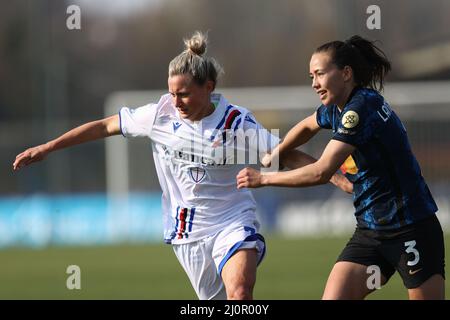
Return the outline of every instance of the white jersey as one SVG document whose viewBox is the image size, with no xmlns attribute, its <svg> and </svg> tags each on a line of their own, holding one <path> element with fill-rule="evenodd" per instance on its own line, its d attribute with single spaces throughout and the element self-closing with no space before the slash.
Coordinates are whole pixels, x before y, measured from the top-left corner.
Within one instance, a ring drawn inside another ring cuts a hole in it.
<svg viewBox="0 0 450 320">
<path fill-rule="evenodd" d="M 170 94 L 162 95 L 158 104 L 149 104 L 136 109 L 122 108 L 119 113 L 121 133 L 126 137 L 146 136 L 151 139 L 155 165 L 162 190 L 162 205 L 164 225 L 164 238 L 166 243 L 179 244 L 198 240 L 214 234 L 232 223 L 251 218 L 256 221 L 256 205 L 250 189 L 236 189 L 236 177 L 239 171 L 246 166 L 239 151 L 244 149 L 248 152 L 247 156 L 256 163 L 255 151 L 259 157 L 277 144 L 280 140 L 272 135 L 259 124 L 247 109 L 229 104 L 221 94 L 211 94 L 211 101 L 215 106 L 214 112 L 200 121 L 196 122 L 181 118 Z M 242 143 L 248 131 L 258 132 L 259 148 L 253 136 L 247 137 L 249 144 Z"/>
</svg>

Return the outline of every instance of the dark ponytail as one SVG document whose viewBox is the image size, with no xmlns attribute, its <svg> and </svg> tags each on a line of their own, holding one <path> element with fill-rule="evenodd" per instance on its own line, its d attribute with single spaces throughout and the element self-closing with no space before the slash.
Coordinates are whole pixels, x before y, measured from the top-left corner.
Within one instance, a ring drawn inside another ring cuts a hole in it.
<svg viewBox="0 0 450 320">
<path fill-rule="evenodd" d="M 341 69 L 348 65 L 352 68 L 354 80 L 357 85 L 370 88 L 381 91 L 384 84 L 384 78 L 391 69 L 391 65 L 383 51 L 377 47 L 374 43 L 359 36 L 355 35 L 344 42 L 340 41 L 335 41 L 327 43 L 317 48 L 315 52 L 329 52 L 333 62 L 337 67 Z"/>
</svg>

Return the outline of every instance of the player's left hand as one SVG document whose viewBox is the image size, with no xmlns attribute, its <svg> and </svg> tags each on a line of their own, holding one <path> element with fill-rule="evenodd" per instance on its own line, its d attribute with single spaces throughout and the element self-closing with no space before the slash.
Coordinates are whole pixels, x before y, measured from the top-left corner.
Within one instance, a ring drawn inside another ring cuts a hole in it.
<svg viewBox="0 0 450 320">
<path fill-rule="evenodd" d="M 41 161 L 42 160 L 46 157 L 49 152 L 49 149 L 48 144 L 43 144 L 38 146 L 30 148 L 21 153 L 17 155 L 15 160 L 13 164 L 13 171 L 17 171 L 23 167 L 35 162 Z"/>
<path fill-rule="evenodd" d="M 237 187 L 238 189 L 245 188 L 257 188 L 262 186 L 262 176 L 260 172 L 252 168 L 247 167 L 247 168 L 242 169 L 238 174 L 236 180 L 237 178 Z"/>
<path fill-rule="evenodd" d="M 351 194 L 353 193 L 353 183 L 352 183 L 343 175 L 336 173 L 335 173 L 330 180 L 330 182 L 345 192 Z"/>
</svg>

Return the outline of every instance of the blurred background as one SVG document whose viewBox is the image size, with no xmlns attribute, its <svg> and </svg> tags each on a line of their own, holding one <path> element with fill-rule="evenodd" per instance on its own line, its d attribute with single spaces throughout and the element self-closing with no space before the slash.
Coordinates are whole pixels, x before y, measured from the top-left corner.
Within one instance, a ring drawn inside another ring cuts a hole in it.
<svg viewBox="0 0 450 320">
<path fill-rule="evenodd" d="M 131 140 L 115 137 L 56 152 L 42 162 L 15 173 L 11 170 L 15 156 L 27 148 L 47 141 L 78 125 L 116 113 L 123 106 L 136 107 L 156 100 L 167 88 L 167 71 L 169 62 L 184 49 L 182 39 L 190 36 L 195 30 L 208 31 L 210 41 L 207 54 L 216 58 L 225 69 L 216 91 L 224 93 L 230 102 L 250 108 L 265 127 L 279 129 L 282 136 L 296 123 L 314 111 L 319 102 L 310 87 L 309 59 L 315 48 L 328 41 L 346 39 L 355 34 L 377 41 L 392 62 L 393 69 L 387 80 L 385 96 L 404 122 L 414 152 L 440 209 L 438 215 L 446 231 L 450 230 L 450 89 L 450 30 L 448 26 L 449 0 L 402 0 L 390 1 L 342 0 L 278 0 L 215 0 L 19 0 L 12 2 L 1 0 L 0 25 L 0 259 L 0 298 L 196 298 L 169 247 L 162 245 L 161 193 L 154 169 L 149 140 L 141 139 Z M 269 246 L 268 262 L 262 265 L 260 287 L 255 288 L 260 298 L 277 299 L 319 298 L 327 273 L 355 226 L 351 197 L 329 185 L 302 189 L 271 188 L 255 190 L 258 211 Z M 76 263 L 89 267 L 91 287 L 75 294 L 65 288 L 65 267 Z M 298 281 L 309 285 L 294 287 L 286 276 L 301 262 L 311 272 L 324 265 L 320 274 L 303 273 Z M 330 137 L 330 132 L 322 132 L 302 149 L 317 157 Z M 180 275 L 172 282 L 182 283 L 182 289 L 161 290 L 155 281 L 168 271 Z M 365 12 L 370 5 L 380 6 L 381 29 L 368 30 L 367 21 L 372 14 Z M 107 269 L 122 274 L 135 274 L 133 279 L 124 279 L 123 286 L 112 287 L 103 271 Z M 66 23 L 73 12 L 66 13 L 70 4 L 80 7 L 81 29 L 69 30 Z M 379 297 L 404 298 L 401 283 L 394 279 L 393 292 Z M 167 260 L 153 259 L 167 254 Z M 27 272 L 31 263 L 35 272 Z M 133 252 L 133 258 L 122 259 Z"/>
</svg>

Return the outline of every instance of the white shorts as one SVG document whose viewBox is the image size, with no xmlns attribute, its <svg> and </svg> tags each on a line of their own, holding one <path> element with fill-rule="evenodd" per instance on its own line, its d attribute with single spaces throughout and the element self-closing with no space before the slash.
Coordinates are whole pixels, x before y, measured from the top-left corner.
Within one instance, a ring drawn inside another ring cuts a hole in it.
<svg viewBox="0 0 450 320">
<path fill-rule="evenodd" d="M 196 293 L 200 300 L 209 300 L 213 299 L 226 300 L 226 291 L 221 276 L 221 272 L 225 264 L 232 255 L 239 249 L 257 249 L 258 257 L 258 265 L 264 259 L 266 248 L 264 238 L 258 233 L 259 225 L 257 221 L 247 223 L 234 223 L 212 236 L 207 237 L 197 241 L 184 244 L 177 244 L 173 245 L 173 249 L 180 263 L 187 274 Z"/>
</svg>

